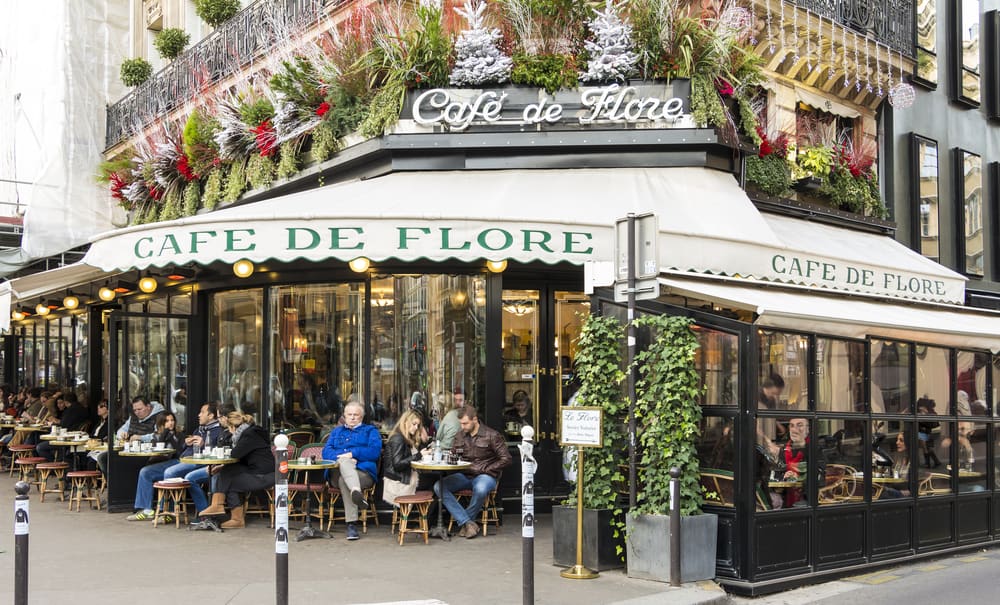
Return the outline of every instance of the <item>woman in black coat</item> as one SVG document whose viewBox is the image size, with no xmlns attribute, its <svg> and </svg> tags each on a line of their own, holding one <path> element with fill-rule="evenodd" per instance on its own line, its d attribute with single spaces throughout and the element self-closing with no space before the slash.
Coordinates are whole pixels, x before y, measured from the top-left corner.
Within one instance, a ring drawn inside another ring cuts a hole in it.
<svg viewBox="0 0 1000 605">
<path fill-rule="evenodd" d="M 230 520 L 221 525 L 226 529 L 244 528 L 245 524 L 241 494 L 266 489 L 274 485 L 274 459 L 268 433 L 262 428 L 253 423 L 253 417 L 234 410 L 226 416 L 229 431 L 232 436 L 232 448 L 231 457 L 236 458 L 238 462 L 222 466 L 217 477 L 210 507 L 199 513 L 203 516 L 223 515 L 226 507 L 230 507 Z"/>
<path fill-rule="evenodd" d="M 411 462 L 421 460 L 423 448 L 430 442 L 422 423 L 421 415 L 413 409 L 404 412 L 390 434 L 383 448 L 382 459 L 383 477 L 383 498 L 387 503 L 394 504 L 397 497 L 412 494 L 419 488 L 430 489 L 434 478 L 419 476 L 411 467 Z M 425 485 L 420 484 L 422 479 Z"/>
</svg>

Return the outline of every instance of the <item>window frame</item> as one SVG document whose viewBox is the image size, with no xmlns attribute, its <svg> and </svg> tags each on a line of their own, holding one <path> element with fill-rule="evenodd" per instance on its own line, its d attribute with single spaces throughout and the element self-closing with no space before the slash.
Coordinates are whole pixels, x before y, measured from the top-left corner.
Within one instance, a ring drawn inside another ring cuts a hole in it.
<svg viewBox="0 0 1000 605">
<path fill-rule="evenodd" d="M 941 255 L 941 224 L 940 220 L 941 200 L 941 182 L 940 147 L 938 141 L 912 132 L 910 138 L 911 159 L 910 166 L 911 204 L 913 218 L 911 228 L 911 248 L 922 255 L 940 263 Z M 933 145 L 936 150 L 936 188 L 937 208 L 936 233 L 938 253 L 936 257 L 927 256 L 923 248 L 922 215 L 920 211 L 923 196 L 921 189 L 923 165 L 921 161 L 920 150 L 921 145 Z"/>
<path fill-rule="evenodd" d="M 911 80 L 912 82 L 930 90 L 936 90 L 940 80 L 940 58 L 937 49 L 937 17 L 939 12 L 937 0 L 926 0 L 929 4 L 933 4 L 933 11 L 935 15 L 933 33 L 933 40 L 934 48 L 928 48 L 920 45 L 919 31 L 918 27 L 919 21 L 919 1 L 914 5 L 913 16 L 913 40 L 915 57 L 914 67 L 911 73 Z M 936 63 L 935 72 L 938 75 L 932 80 L 921 76 L 919 70 L 919 61 L 922 53 L 932 57 Z"/>
<path fill-rule="evenodd" d="M 986 200 L 984 193 L 983 160 L 982 155 L 957 147 L 954 150 L 955 215 L 954 233 L 956 238 L 956 267 L 958 271 L 971 279 L 982 280 L 985 276 L 985 265 L 979 272 L 971 271 L 967 258 L 966 231 L 966 216 L 968 192 L 965 175 L 965 162 L 968 157 L 977 157 L 979 162 L 978 190 L 979 188 L 978 230 L 983 233 L 985 213 L 983 207 Z M 985 255 L 985 242 L 981 251 L 981 255 Z"/>
<path fill-rule="evenodd" d="M 962 37 L 964 22 L 964 9 L 962 5 L 964 0 L 955 0 L 950 3 L 949 45 L 951 57 L 949 62 L 951 67 L 948 77 L 951 84 L 951 95 L 953 101 L 971 108 L 977 108 L 981 105 L 983 93 L 982 84 L 983 61 L 982 56 L 982 0 L 975 0 L 979 7 L 979 30 L 980 50 L 976 70 L 966 68 L 963 58 Z M 979 98 L 974 98 L 964 95 L 963 82 L 965 73 L 974 74 L 979 81 Z"/>
</svg>

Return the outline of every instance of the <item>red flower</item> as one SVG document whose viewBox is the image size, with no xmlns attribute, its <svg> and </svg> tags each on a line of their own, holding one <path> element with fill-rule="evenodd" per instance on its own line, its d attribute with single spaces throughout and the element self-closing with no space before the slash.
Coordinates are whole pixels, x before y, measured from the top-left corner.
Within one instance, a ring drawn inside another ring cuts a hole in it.
<svg viewBox="0 0 1000 605">
<path fill-rule="evenodd" d="M 161 190 L 155 186 L 152 186 L 149 191 L 151 198 L 158 201 L 162 198 L 163 194 L 162 190 Z"/>
<path fill-rule="evenodd" d="M 249 130 L 254 133 L 256 145 L 260 151 L 260 155 L 264 157 L 273 156 L 277 149 L 275 132 L 268 119 L 266 120 L 257 127 Z"/>
<path fill-rule="evenodd" d="M 121 176 L 117 173 L 111 173 L 109 177 L 110 189 L 111 194 L 114 199 L 123 200 L 123 188 L 125 187 L 125 183 Z"/>
<path fill-rule="evenodd" d="M 773 153 L 774 151 L 769 140 L 763 139 L 760 145 L 759 152 L 758 154 L 761 159 Z"/>
<path fill-rule="evenodd" d="M 726 80 L 718 77 L 715 81 L 715 85 L 718 91 L 721 96 L 726 97 L 731 96 L 734 92 L 733 86 Z"/>
<path fill-rule="evenodd" d="M 198 177 L 191 169 L 189 165 L 189 161 L 186 154 L 181 153 L 177 162 L 177 169 L 187 181 L 192 181 L 198 178 Z"/>
<path fill-rule="evenodd" d="M 322 117 L 329 111 L 331 107 L 329 103 L 324 101 L 318 107 L 315 111 L 316 115 Z"/>
</svg>

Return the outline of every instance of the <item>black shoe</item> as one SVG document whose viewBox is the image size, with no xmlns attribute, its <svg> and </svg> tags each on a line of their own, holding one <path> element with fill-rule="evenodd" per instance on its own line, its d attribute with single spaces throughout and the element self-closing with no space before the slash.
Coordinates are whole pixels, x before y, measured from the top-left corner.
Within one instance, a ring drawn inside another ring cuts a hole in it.
<svg viewBox="0 0 1000 605">
<path fill-rule="evenodd" d="M 351 493 L 351 498 L 353 503 L 360 509 L 367 509 L 369 505 L 363 494 L 360 490 L 353 490 Z"/>
<path fill-rule="evenodd" d="M 356 524 L 356 523 L 351 522 L 347 523 L 346 530 L 346 540 L 358 540 L 360 537 Z"/>
</svg>

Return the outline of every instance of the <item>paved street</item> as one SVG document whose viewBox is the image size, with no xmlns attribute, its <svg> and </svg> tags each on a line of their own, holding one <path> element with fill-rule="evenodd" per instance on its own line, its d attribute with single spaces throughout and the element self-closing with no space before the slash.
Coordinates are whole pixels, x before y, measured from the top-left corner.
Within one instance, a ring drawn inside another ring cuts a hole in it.
<svg viewBox="0 0 1000 605">
<path fill-rule="evenodd" d="M 275 603 L 273 534 L 265 519 L 252 518 L 247 528 L 224 533 L 179 531 L 172 526 L 152 528 L 148 522 L 125 522 L 125 515 L 94 511 L 68 512 L 65 504 L 49 498 L 42 504 L 33 492 L 30 507 L 30 603 L 177 605 L 179 594 L 199 605 L 254 605 Z M 400 548 L 389 535 L 388 526 L 370 527 L 368 535 L 356 542 L 345 541 L 342 524 L 331 539 L 290 544 L 290 603 L 360 604 L 407 601 L 432 602 L 436 599 L 450 605 L 502 605 L 521 603 L 521 540 L 517 525 L 508 522 L 499 535 L 471 540 L 456 538 L 450 543 L 409 541 Z M 672 603 L 700 603 L 725 600 L 721 592 L 691 586 L 671 591 L 668 585 L 627 578 L 621 571 L 603 572 L 598 580 L 563 580 L 551 562 L 551 527 L 548 515 L 543 515 L 537 532 L 535 556 L 536 602 L 551 605 L 666 602 L 668 591 Z M 13 598 L 13 481 L 4 474 L 0 477 L 0 509 L 11 515 L 0 549 L 0 602 L 11 603 Z"/>
</svg>

